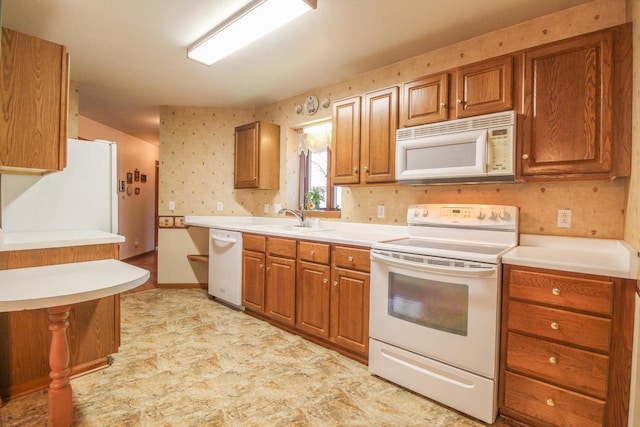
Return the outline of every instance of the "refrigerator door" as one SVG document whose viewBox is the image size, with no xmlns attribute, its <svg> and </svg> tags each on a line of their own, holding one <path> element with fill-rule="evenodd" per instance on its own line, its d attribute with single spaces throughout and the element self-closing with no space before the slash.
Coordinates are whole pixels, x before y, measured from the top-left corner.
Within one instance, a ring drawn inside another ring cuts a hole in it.
<svg viewBox="0 0 640 427">
<path fill-rule="evenodd" d="M 40 176 L 16 175 L 4 174 L 0 176 L 0 200 L 2 209 L 1 228 L 7 232 L 74 230 L 98 230 L 116 234 L 118 229 L 117 180 L 117 156 L 115 143 L 103 141 L 85 141 L 68 139 L 67 166 L 63 171 Z"/>
</svg>

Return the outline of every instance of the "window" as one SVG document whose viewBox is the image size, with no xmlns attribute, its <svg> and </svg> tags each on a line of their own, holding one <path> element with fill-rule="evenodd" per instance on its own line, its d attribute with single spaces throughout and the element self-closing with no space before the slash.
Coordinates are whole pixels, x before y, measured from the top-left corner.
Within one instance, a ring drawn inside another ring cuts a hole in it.
<svg viewBox="0 0 640 427">
<path fill-rule="evenodd" d="M 331 158 L 330 144 L 331 142 L 331 123 L 329 122 L 306 128 L 299 131 L 298 146 L 298 151 L 300 155 L 300 183 L 299 192 L 300 196 L 299 203 L 307 205 L 304 195 L 314 188 L 318 188 L 324 196 L 324 200 L 322 200 L 316 208 L 327 210 L 339 210 L 341 202 L 341 188 L 337 188 L 332 185 L 330 176 Z"/>
</svg>

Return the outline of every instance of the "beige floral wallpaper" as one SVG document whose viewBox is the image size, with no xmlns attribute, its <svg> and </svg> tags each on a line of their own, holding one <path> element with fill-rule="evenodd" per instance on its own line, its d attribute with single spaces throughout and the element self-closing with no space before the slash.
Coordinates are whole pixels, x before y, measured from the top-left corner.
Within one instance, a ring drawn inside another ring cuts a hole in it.
<svg viewBox="0 0 640 427">
<path fill-rule="evenodd" d="M 295 108 L 310 94 L 333 101 L 396 84 L 421 76 L 532 46 L 615 25 L 625 22 L 625 0 L 607 1 L 601 0 L 491 33 L 354 77 L 346 81 L 251 111 L 198 107 L 164 107 L 161 112 L 160 141 L 160 214 L 189 215 L 265 215 L 263 206 L 268 205 L 270 215 L 274 215 L 273 203 L 292 208 L 296 206 L 298 186 L 298 161 L 294 128 L 329 117 L 331 108 L 322 109 L 313 117 L 295 113 Z M 521 208 L 521 231 L 527 233 L 620 238 L 624 237 L 624 219 L 629 179 L 620 179 L 612 181 L 517 184 L 493 184 L 407 187 L 398 185 L 355 187 L 345 187 L 343 194 L 342 221 L 394 224 L 404 224 L 407 206 L 413 203 L 476 203 L 517 205 Z M 233 190 L 233 127 L 259 119 L 281 125 L 281 155 L 280 190 L 267 191 Z M 572 227 L 568 229 L 556 227 L 558 209 L 572 209 Z M 386 215 L 383 220 L 376 217 L 377 205 L 386 205 Z M 167 207 L 170 200 L 176 202 L 176 212 L 170 212 Z M 216 211 L 217 201 L 224 202 L 224 211 Z"/>
</svg>

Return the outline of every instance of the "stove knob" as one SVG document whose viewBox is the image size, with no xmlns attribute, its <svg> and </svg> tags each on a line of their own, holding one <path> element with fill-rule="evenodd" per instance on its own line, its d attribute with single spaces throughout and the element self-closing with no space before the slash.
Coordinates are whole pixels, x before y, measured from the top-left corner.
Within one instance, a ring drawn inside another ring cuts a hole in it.
<svg viewBox="0 0 640 427">
<path fill-rule="evenodd" d="M 494 211 L 492 210 L 489 216 L 489 219 L 495 221 L 497 221 L 498 217 L 498 214 Z"/>
<path fill-rule="evenodd" d="M 426 208 L 422 210 L 422 215 L 423 217 L 427 217 L 428 215 L 428 208 L 427 210 Z"/>
<path fill-rule="evenodd" d="M 505 209 L 500 213 L 499 218 L 503 220 L 508 221 L 511 217 L 510 213 Z"/>
<path fill-rule="evenodd" d="M 480 211 L 476 217 L 478 220 L 482 220 L 486 218 L 486 214 L 482 211 Z"/>
<path fill-rule="evenodd" d="M 419 210 L 417 209 L 413 209 L 413 217 L 418 217 L 419 214 Z"/>
</svg>

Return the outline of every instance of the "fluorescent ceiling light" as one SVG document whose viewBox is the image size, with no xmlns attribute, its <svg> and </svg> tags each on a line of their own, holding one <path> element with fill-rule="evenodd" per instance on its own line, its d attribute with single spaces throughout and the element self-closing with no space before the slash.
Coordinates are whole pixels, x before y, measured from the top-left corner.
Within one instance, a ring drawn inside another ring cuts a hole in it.
<svg viewBox="0 0 640 427">
<path fill-rule="evenodd" d="M 310 10 L 315 9 L 317 0 L 256 0 L 218 26 L 188 49 L 186 54 L 189 58 L 207 65 L 211 65 L 216 62 Z"/>
</svg>

